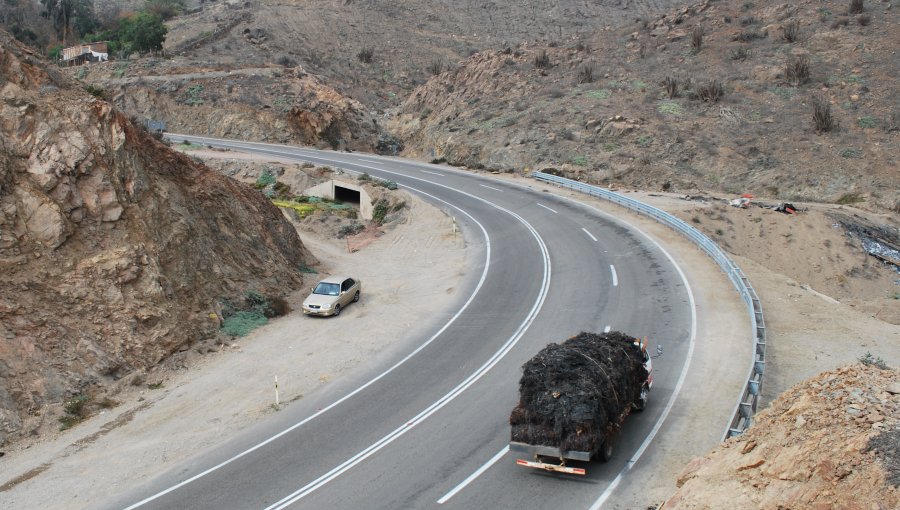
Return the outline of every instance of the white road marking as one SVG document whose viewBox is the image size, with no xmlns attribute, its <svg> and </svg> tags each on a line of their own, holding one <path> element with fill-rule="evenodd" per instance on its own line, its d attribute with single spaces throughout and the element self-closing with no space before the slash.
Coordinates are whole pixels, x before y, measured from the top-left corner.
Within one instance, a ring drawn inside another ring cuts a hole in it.
<svg viewBox="0 0 900 510">
<path fill-rule="evenodd" d="M 424 173 L 430 174 L 438 176 L 443 176 L 445 175 L 440 173 L 424 170 L 420 170 Z"/>
<path fill-rule="evenodd" d="M 608 325 L 604 328 L 604 333 L 609 333 L 611 331 L 611 327 L 612 326 Z"/>
<path fill-rule="evenodd" d="M 582 228 L 583 231 L 595 242 L 597 242 L 598 241 L 596 237 L 589 232 L 586 228 Z"/>
<path fill-rule="evenodd" d="M 617 273 L 615 268 L 614 265 L 610 265 L 611 275 L 612 273 L 613 286 L 618 286 L 618 282 Z"/>
<path fill-rule="evenodd" d="M 474 472 L 462 482 L 442 497 L 436 502 L 439 504 L 443 504 L 454 496 L 504 456 L 509 450 L 508 444 L 483 465 L 479 469 Z"/>
<path fill-rule="evenodd" d="M 538 203 L 537 205 L 546 209 L 556 214 L 557 214 L 557 211 L 546 206 L 542 204 Z"/>
<path fill-rule="evenodd" d="M 480 186 L 500 192 L 502 192 L 504 191 L 498 188 L 482 184 L 480 184 Z"/>
</svg>

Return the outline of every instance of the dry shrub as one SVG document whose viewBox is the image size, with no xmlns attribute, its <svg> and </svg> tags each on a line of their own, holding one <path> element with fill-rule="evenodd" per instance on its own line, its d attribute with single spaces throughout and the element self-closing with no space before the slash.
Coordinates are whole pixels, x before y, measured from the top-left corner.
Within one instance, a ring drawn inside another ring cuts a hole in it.
<svg viewBox="0 0 900 510">
<path fill-rule="evenodd" d="M 697 26 L 692 30 L 691 35 L 691 47 L 694 52 L 698 52 L 701 50 L 704 36 L 705 34 L 703 27 Z"/>
<path fill-rule="evenodd" d="M 862 26 L 868 26 L 871 22 L 871 18 L 872 17 L 867 14 L 864 14 L 857 16 L 856 20 L 859 25 Z"/>
<path fill-rule="evenodd" d="M 428 69 L 430 74 L 436 76 L 443 72 L 443 62 L 438 60 L 431 62 Z"/>
<path fill-rule="evenodd" d="M 712 80 L 698 86 L 695 90 L 697 98 L 705 102 L 718 102 L 724 95 L 724 86 L 717 80 Z"/>
<path fill-rule="evenodd" d="M 367 64 L 373 62 L 374 52 L 374 48 L 368 47 L 360 50 L 357 54 L 357 59 L 361 62 Z"/>
<path fill-rule="evenodd" d="M 786 42 L 792 43 L 797 41 L 799 37 L 800 31 L 800 21 L 795 20 L 785 24 L 782 28 L 783 32 L 782 37 Z"/>
<path fill-rule="evenodd" d="M 785 78 L 790 85 L 797 87 L 807 82 L 810 76 L 809 59 L 808 55 L 800 55 L 798 56 L 791 56 L 786 63 L 785 74 Z"/>
<path fill-rule="evenodd" d="M 551 67 L 550 58 L 546 51 L 547 50 L 542 50 L 540 54 L 535 57 L 534 62 L 534 67 L 541 69 L 545 69 Z"/>
<path fill-rule="evenodd" d="M 672 76 L 667 76 L 664 81 L 664 85 L 666 90 L 667 95 L 670 99 L 674 98 L 678 96 L 678 83 L 676 78 Z"/>
<path fill-rule="evenodd" d="M 593 66 L 589 64 L 584 66 L 579 70 L 578 77 L 578 83 L 591 83 L 594 81 Z"/>
<path fill-rule="evenodd" d="M 849 14 L 861 14 L 864 10 L 864 4 L 863 0 L 850 0 L 848 11 Z"/>
<path fill-rule="evenodd" d="M 837 128 L 837 123 L 832 115 L 830 105 L 826 100 L 818 97 L 813 99 L 813 121 L 815 130 L 817 134 L 833 131 Z"/>
<path fill-rule="evenodd" d="M 836 29 L 842 26 L 848 26 L 849 24 L 849 18 L 845 16 L 843 16 L 836 18 L 830 25 L 831 29 Z"/>
</svg>

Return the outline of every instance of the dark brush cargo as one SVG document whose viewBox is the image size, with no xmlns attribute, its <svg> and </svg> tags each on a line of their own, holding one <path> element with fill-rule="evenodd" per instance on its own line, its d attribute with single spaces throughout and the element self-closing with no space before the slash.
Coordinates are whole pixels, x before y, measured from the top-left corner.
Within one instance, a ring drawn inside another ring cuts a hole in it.
<svg viewBox="0 0 900 510">
<path fill-rule="evenodd" d="M 510 450 L 530 455 L 533 461 L 517 460 L 520 465 L 583 475 L 585 470 L 565 467 L 565 459 L 585 461 L 596 459 L 607 461 L 612 453 L 612 439 L 632 409 L 643 410 L 652 383 L 650 358 L 644 341 L 619 332 L 598 334 L 582 332 L 560 344 L 551 343 L 525 364 L 520 382 L 520 401 L 510 414 L 511 436 Z M 558 460 L 559 464 L 545 463 L 543 456 Z"/>
</svg>

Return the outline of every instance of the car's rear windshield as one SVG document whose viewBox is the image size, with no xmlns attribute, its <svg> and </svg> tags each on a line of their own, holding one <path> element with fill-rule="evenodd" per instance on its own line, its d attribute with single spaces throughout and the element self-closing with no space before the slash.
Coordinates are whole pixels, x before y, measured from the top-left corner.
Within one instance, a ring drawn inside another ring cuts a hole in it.
<svg viewBox="0 0 900 510">
<path fill-rule="evenodd" d="M 336 283 L 324 283 L 324 282 L 317 285 L 313 292 L 315 294 L 336 296 L 340 294 L 340 285 Z"/>
</svg>

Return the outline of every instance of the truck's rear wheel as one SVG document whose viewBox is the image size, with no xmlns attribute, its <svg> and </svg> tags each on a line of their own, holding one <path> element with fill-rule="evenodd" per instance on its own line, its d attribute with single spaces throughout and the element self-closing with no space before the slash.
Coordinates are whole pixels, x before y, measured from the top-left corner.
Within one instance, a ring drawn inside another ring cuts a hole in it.
<svg viewBox="0 0 900 510">
<path fill-rule="evenodd" d="M 596 456 L 600 461 L 604 462 L 608 462 L 612 458 L 613 450 L 611 441 L 607 439 L 603 444 L 597 453 Z"/>
</svg>

